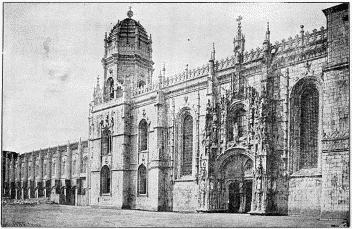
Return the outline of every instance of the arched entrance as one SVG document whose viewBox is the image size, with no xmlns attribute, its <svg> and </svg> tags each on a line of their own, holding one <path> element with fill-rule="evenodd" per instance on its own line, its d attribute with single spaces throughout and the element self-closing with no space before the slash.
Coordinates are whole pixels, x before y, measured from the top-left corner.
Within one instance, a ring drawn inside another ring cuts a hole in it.
<svg viewBox="0 0 352 229">
<path fill-rule="evenodd" d="M 223 157 L 218 159 L 219 166 L 218 169 L 218 174 L 220 174 L 221 178 L 225 185 L 225 201 L 227 201 L 227 208 L 228 212 L 237 213 L 245 213 L 250 211 L 251 207 L 253 188 L 253 161 L 251 155 L 247 153 L 246 149 L 238 148 L 234 148 L 224 153 Z"/>
</svg>

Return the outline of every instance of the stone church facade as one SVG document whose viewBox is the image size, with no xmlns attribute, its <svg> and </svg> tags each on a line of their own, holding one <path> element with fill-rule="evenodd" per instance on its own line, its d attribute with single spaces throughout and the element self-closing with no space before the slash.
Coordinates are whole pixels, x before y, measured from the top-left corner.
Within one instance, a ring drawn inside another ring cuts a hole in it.
<svg viewBox="0 0 352 229">
<path fill-rule="evenodd" d="M 307 32 L 302 25 L 299 35 L 276 43 L 271 42 L 269 24 L 261 47 L 245 52 L 245 38 L 239 17 L 237 32 L 234 41 L 234 55 L 223 60 L 217 60 L 214 46 L 207 64 L 195 69 L 186 69 L 180 74 L 167 77 L 165 68 L 153 82 L 152 38 L 138 21 L 134 20 L 132 10 L 128 11 L 126 19 L 119 21 L 104 38 L 103 73 L 103 85 L 96 84 L 89 114 L 89 139 L 86 141 L 20 155 L 9 153 L 5 164 L 10 172 L 5 181 L 7 190 L 17 190 L 15 198 L 27 197 L 28 191 L 19 192 L 25 183 L 25 190 L 32 185 L 35 190 L 51 190 L 52 196 L 69 204 L 81 198 L 79 205 L 108 205 L 123 208 L 163 211 L 246 212 L 252 214 L 305 215 L 319 215 L 323 218 L 343 218 L 349 216 L 349 4 L 342 4 L 323 10 L 327 20 L 327 27 Z M 34 169 L 28 169 L 37 159 L 46 166 L 39 166 L 39 185 L 25 181 L 34 181 Z M 79 173 L 85 162 L 85 173 Z M 68 193 L 76 196 L 68 199 Z"/>
</svg>

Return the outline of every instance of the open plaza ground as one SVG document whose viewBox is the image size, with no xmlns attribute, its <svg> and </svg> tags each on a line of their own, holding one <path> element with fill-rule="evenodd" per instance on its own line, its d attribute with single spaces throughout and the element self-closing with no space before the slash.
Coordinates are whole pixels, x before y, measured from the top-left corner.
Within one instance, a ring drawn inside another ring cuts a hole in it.
<svg viewBox="0 0 352 229">
<path fill-rule="evenodd" d="M 51 204 L 41 204 L 37 205 L 2 205 L 2 227 L 58 227 L 62 228 L 73 227 L 218 227 L 255 227 L 259 228 L 266 227 L 313 227 L 317 228 L 326 227 L 336 227 L 342 224 L 342 220 L 320 220 L 316 217 L 274 216 L 255 216 L 247 214 L 213 213 L 188 213 L 166 212 L 159 212 L 132 210 L 124 210 L 112 208 L 81 207 Z"/>
</svg>

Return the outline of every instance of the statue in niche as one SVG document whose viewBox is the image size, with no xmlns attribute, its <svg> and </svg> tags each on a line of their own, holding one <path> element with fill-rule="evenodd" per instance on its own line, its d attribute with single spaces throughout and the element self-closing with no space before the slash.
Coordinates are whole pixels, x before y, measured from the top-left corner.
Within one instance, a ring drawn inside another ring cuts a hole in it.
<svg viewBox="0 0 352 229">
<path fill-rule="evenodd" d="M 206 106 L 206 110 L 208 114 L 211 110 L 211 104 L 209 98 Z"/>
<path fill-rule="evenodd" d="M 109 115 L 106 116 L 105 125 L 108 126 L 109 124 Z"/>
<path fill-rule="evenodd" d="M 235 122 L 233 126 L 233 141 L 236 142 L 237 142 L 238 134 L 238 123 Z"/>
<path fill-rule="evenodd" d="M 111 120 L 111 126 L 115 125 L 114 124 L 114 119 L 112 115 Z"/>
</svg>

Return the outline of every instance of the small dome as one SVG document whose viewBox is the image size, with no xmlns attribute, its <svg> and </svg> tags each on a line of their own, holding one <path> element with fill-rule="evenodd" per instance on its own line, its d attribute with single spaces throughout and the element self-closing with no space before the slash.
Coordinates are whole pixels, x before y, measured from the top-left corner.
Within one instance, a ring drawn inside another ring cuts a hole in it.
<svg viewBox="0 0 352 229">
<path fill-rule="evenodd" d="M 118 22 L 112 29 L 109 34 L 107 40 L 108 42 L 112 41 L 116 36 L 120 40 L 125 40 L 127 44 L 128 43 L 133 42 L 137 33 L 139 36 L 139 40 L 148 43 L 148 36 L 145 29 L 144 28 L 139 22 L 131 18 L 133 16 L 133 12 L 131 10 L 127 12 L 128 18 Z"/>
</svg>

